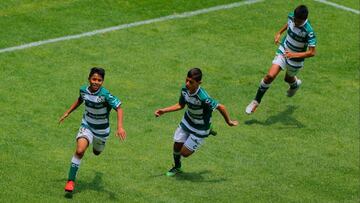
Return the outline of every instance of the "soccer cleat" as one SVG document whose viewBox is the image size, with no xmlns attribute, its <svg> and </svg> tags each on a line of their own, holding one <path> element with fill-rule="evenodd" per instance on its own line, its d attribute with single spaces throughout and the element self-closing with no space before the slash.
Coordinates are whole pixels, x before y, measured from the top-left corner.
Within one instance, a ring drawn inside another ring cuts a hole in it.
<svg viewBox="0 0 360 203">
<path fill-rule="evenodd" d="M 290 97 L 294 96 L 296 92 L 300 87 L 301 83 L 302 83 L 300 79 L 297 79 L 296 82 L 297 85 L 296 88 L 289 88 L 287 91 L 287 96 Z"/>
<path fill-rule="evenodd" d="M 245 113 L 249 115 L 253 113 L 253 111 L 254 113 L 259 104 L 256 100 L 253 100 L 246 108 Z"/>
<path fill-rule="evenodd" d="M 175 166 L 169 170 L 166 174 L 166 176 L 171 177 L 175 176 L 176 174 L 184 172 L 180 169 L 182 168 L 176 168 Z"/>
<path fill-rule="evenodd" d="M 217 136 L 215 135 L 217 135 L 217 131 L 215 131 L 212 129 L 210 129 L 209 135 Z"/>
<path fill-rule="evenodd" d="M 65 189 L 66 192 L 73 192 L 75 184 L 75 182 L 70 180 L 68 180 L 66 184 L 64 189 Z"/>
<path fill-rule="evenodd" d="M 213 126 L 211 123 L 209 135 L 217 136 L 215 135 L 217 135 L 217 131 L 213 130 Z"/>
</svg>

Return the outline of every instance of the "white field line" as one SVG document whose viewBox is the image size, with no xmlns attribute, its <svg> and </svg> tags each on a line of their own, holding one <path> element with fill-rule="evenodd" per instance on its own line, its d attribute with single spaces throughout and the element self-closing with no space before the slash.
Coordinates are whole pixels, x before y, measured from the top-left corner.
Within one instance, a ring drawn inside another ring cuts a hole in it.
<svg viewBox="0 0 360 203">
<path fill-rule="evenodd" d="M 313 0 L 315 1 L 326 4 L 330 5 L 339 9 L 340 9 L 352 12 L 356 14 L 360 14 L 360 11 L 355 9 L 349 8 L 335 3 L 324 0 Z"/>
<path fill-rule="evenodd" d="M 245 0 L 245 1 L 212 7 L 203 9 L 166 16 L 152 19 L 125 24 L 120 25 L 92 31 L 74 35 L 69 35 L 62 37 L 45 40 L 38 41 L 25 44 L 17 46 L 5 48 L 0 49 L 0 53 L 7 52 L 11 52 L 28 48 L 39 46 L 46 44 L 75 39 L 96 35 L 113 31 L 125 29 L 133 27 L 165 21 L 170 20 L 190 17 L 211 12 L 239 7 L 245 5 L 252 4 L 264 1 L 265 0 Z"/>
</svg>

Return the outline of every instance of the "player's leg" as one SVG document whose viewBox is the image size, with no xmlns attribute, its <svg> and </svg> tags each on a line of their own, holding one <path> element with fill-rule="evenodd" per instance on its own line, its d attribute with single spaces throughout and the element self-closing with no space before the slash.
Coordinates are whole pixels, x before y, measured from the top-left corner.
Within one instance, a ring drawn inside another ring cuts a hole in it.
<svg viewBox="0 0 360 203">
<path fill-rule="evenodd" d="M 287 67 L 287 69 L 284 80 L 289 84 L 289 89 L 287 91 L 287 96 L 290 97 L 294 96 L 296 92 L 300 87 L 301 83 L 302 83 L 301 80 L 296 77 L 297 74 L 300 70 L 300 68 L 297 68 Z"/>
<path fill-rule="evenodd" d="M 185 157 L 189 157 L 192 154 L 201 146 L 203 142 L 203 138 L 196 137 L 195 135 L 191 134 L 187 137 L 185 143 L 182 143 L 174 144 L 174 148 L 176 145 L 176 150 L 179 150 L 180 145 L 181 147 L 180 154 L 178 154 L 179 161 L 181 156 Z M 176 165 L 171 169 L 168 171 L 166 175 L 169 176 L 173 176 L 177 174 L 182 172 L 181 168 L 181 164 L 180 162 L 180 166 L 177 167 Z M 176 164 L 176 160 L 174 155 L 175 164 Z"/>
<path fill-rule="evenodd" d="M 185 158 L 190 156 L 190 155 L 194 153 L 195 152 L 191 150 L 184 146 L 183 146 L 181 150 L 181 156 L 185 157 Z"/>
<path fill-rule="evenodd" d="M 186 132 L 179 126 L 176 130 L 174 134 L 173 154 L 174 164 L 174 166 L 165 174 L 168 176 L 173 176 L 180 172 L 181 172 L 181 150 L 184 144 L 184 143 L 189 135 L 187 132 Z"/>
<path fill-rule="evenodd" d="M 277 76 L 281 70 L 280 66 L 277 64 L 273 64 L 269 70 L 266 76 L 261 80 L 257 93 L 255 97 L 255 99 L 260 105 L 262 98 L 268 89 L 269 89 L 270 85 Z"/>
<path fill-rule="evenodd" d="M 93 143 L 93 153 L 96 155 L 98 155 L 104 150 L 106 142 L 107 137 L 100 137 L 94 136 Z"/>
<path fill-rule="evenodd" d="M 184 143 L 176 142 L 174 142 L 173 148 L 173 152 L 174 166 L 177 168 L 181 168 L 181 150 L 183 146 Z"/>
<path fill-rule="evenodd" d="M 184 157 L 188 157 L 192 154 L 203 144 L 204 140 L 204 138 L 201 138 L 196 136 L 192 134 L 187 138 L 187 139 L 183 146 L 181 150 L 181 155 Z"/>
<path fill-rule="evenodd" d="M 257 91 L 256 95 L 254 99 L 246 108 L 245 112 L 248 114 L 249 114 L 253 113 L 261 102 L 262 99 L 267 90 L 269 89 L 270 85 L 277 76 L 282 69 L 280 65 L 278 64 L 280 64 L 282 59 L 280 57 L 282 56 L 278 56 L 280 59 L 276 59 L 276 56 L 275 58 L 272 65 L 269 70 L 267 74 L 261 81 Z M 278 62 L 276 62 L 276 60 L 280 61 Z"/>
<path fill-rule="evenodd" d="M 181 167 L 181 150 L 183 146 L 184 143 L 176 142 L 174 142 L 173 149 L 173 154 L 174 164 L 172 168 L 168 171 L 167 170 L 166 176 L 167 176 L 171 177 L 176 175 L 177 174 L 182 172 Z"/>
<path fill-rule="evenodd" d="M 92 141 L 92 135 L 90 134 L 88 129 L 81 127 L 78 134 L 76 138 L 77 144 L 75 153 L 72 158 L 68 176 L 68 180 L 65 187 L 65 191 L 70 192 L 72 192 L 74 188 L 75 184 L 76 175 L 80 165 L 82 157 L 83 157 L 87 148 Z"/>
</svg>

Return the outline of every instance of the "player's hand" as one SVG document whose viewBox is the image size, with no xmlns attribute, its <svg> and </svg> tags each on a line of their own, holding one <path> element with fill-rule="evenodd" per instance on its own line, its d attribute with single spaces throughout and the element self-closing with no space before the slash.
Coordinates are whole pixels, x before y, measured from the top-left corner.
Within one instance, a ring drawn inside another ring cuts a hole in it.
<svg viewBox="0 0 360 203">
<path fill-rule="evenodd" d="M 237 126 L 238 125 L 238 121 L 234 120 L 230 120 L 227 124 L 230 126 Z"/>
<path fill-rule="evenodd" d="M 159 109 L 154 112 L 154 113 L 156 117 L 158 117 L 164 114 L 165 112 L 163 109 Z"/>
<path fill-rule="evenodd" d="M 284 57 L 288 59 L 293 58 L 295 58 L 295 53 L 288 51 L 290 50 L 285 50 Z"/>
<path fill-rule="evenodd" d="M 126 139 L 126 132 L 123 128 L 119 128 L 116 133 L 115 135 L 121 139 L 122 141 Z"/>
<path fill-rule="evenodd" d="M 275 37 L 274 38 L 274 42 L 275 44 L 279 44 L 280 42 L 281 34 L 280 33 L 276 33 Z"/>
<path fill-rule="evenodd" d="M 68 113 L 64 113 L 64 114 L 59 120 L 59 124 L 60 124 L 64 121 L 66 117 L 68 117 L 69 114 Z"/>
</svg>

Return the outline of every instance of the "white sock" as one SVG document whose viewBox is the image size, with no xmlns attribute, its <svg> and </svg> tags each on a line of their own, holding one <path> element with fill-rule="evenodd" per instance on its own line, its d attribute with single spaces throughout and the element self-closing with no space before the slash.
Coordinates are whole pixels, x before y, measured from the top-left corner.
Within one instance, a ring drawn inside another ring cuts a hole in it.
<svg viewBox="0 0 360 203">
<path fill-rule="evenodd" d="M 74 164 L 75 164 L 79 166 L 81 162 L 81 159 L 78 158 L 74 155 L 72 158 L 71 162 Z"/>
</svg>

